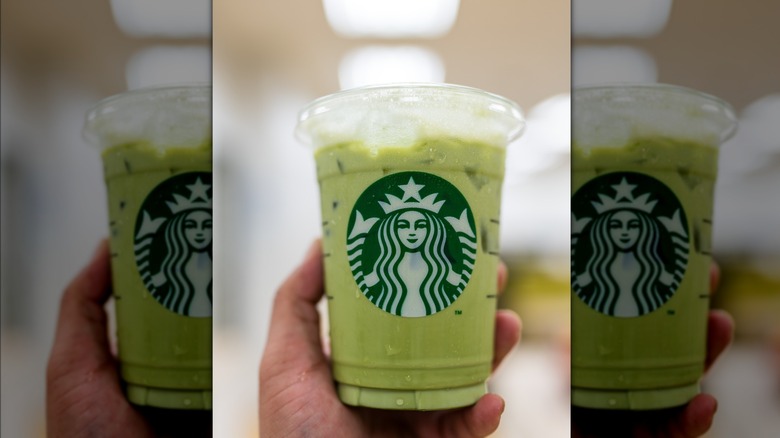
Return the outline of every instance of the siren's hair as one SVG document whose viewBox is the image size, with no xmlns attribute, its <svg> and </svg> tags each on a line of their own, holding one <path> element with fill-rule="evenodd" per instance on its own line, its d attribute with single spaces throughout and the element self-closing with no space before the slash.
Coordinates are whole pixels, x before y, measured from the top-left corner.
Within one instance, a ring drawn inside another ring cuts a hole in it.
<svg viewBox="0 0 780 438">
<path fill-rule="evenodd" d="M 585 270 L 595 282 L 595 287 L 592 294 L 584 298 L 586 304 L 603 313 L 614 315 L 616 305 L 620 291 L 617 283 L 610 273 L 610 268 L 616 256 L 617 250 L 610 234 L 609 222 L 617 211 L 612 211 L 597 218 L 590 230 L 589 239 L 591 243 L 592 255 L 585 266 Z M 662 294 L 658 289 L 658 284 L 661 274 L 665 271 L 663 262 L 658 254 L 660 239 L 660 231 L 657 222 L 642 211 L 631 210 L 638 218 L 640 222 L 640 231 L 633 251 L 640 266 L 640 276 L 632 286 L 631 294 L 637 304 L 639 315 L 647 313 L 661 306 L 665 301 Z"/>
<path fill-rule="evenodd" d="M 390 313 L 401 315 L 402 306 L 409 292 L 399 275 L 398 268 L 405 251 L 397 234 L 399 217 L 404 211 L 396 211 L 381 219 L 378 229 L 378 240 L 380 253 L 373 268 L 381 280 L 381 291 L 374 304 Z M 451 299 L 444 288 L 448 274 L 452 267 L 445 254 L 447 235 L 445 224 L 435 215 L 425 210 L 416 210 L 423 215 L 428 222 L 428 230 L 420 248 L 422 258 L 428 268 L 428 273 L 423 281 L 419 292 L 425 307 L 426 314 L 433 314 L 445 308 L 451 303 Z"/>
<path fill-rule="evenodd" d="M 195 294 L 195 287 L 185 273 L 185 266 L 193 251 L 187 240 L 184 224 L 186 217 L 195 210 L 186 210 L 175 215 L 166 223 L 164 233 L 167 252 L 161 266 L 162 271 L 168 280 L 168 293 L 162 298 L 162 304 L 168 308 L 180 314 L 189 315 L 190 307 Z M 207 287 L 208 298 L 213 301 L 212 296 L 213 277 Z M 208 247 L 209 256 L 211 257 L 212 247 L 211 242 Z"/>
</svg>

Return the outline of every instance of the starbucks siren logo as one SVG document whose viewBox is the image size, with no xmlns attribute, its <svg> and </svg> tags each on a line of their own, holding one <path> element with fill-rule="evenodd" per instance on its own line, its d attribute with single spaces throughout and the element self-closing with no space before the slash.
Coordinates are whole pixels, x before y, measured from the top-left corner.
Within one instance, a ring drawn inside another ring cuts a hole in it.
<svg viewBox="0 0 780 438">
<path fill-rule="evenodd" d="M 421 317 L 439 312 L 451 305 L 461 294 L 468 283 L 475 265 L 477 246 L 474 221 L 468 202 L 454 185 L 437 176 L 421 172 L 404 172 L 386 176 L 369 186 L 358 199 L 354 207 L 348 224 L 347 253 L 352 273 L 362 293 L 376 306 L 391 314 L 407 317 Z"/>
<path fill-rule="evenodd" d="M 174 176 L 161 183 L 147 196 L 137 217 L 135 228 L 134 248 L 136 263 L 144 285 L 155 299 L 169 310 L 182 315 L 194 317 L 209 317 L 212 313 L 212 207 L 211 172 L 192 172 Z"/>
<path fill-rule="evenodd" d="M 599 312 L 616 317 L 634 317 L 644 315 L 662 306 L 675 294 L 686 271 L 689 253 L 689 234 L 685 212 L 673 192 L 661 182 L 647 175 L 630 172 L 618 172 L 600 176 L 587 183 L 574 194 L 572 202 L 572 285 L 574 293 L 586 304 Z"/>
</svg>

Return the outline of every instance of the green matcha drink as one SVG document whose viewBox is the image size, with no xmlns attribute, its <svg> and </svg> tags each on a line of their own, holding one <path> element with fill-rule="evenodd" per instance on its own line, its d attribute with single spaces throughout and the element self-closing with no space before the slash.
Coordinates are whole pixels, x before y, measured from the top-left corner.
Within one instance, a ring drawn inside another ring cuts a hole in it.
<svg viewBox="0 0 780 438">
<path fill-rule="evenodd" d="M 298 134 L 316 148 L 317 177 L 320 183 L 326 294 L 328 300 L 333 371 L 343 403 L 388 409 L 423 410 L 445 409 L 473 404 L 486 392 L 485 382 L 491 370 L 499 245 L 500 198 L 506 144 L 519 135 L 524 121 L 516 105 L 500 97 L 467 87 L 414 84 L 365 88 L 343 92 L 315 101 L 302 114 Z"/>
<path fill-rule="evenodd" d="M 211 409 L 212 252 L 212 155 L 210 125 L 211 87 L 186 86 L 132 91 L 103 101 L 89 113 L 85 133 L 89 140 L 101 147 L 108 198 L 113 295 L 116 303 L 117 331 L 121 377 L 127 383 L 127 398 L 135 404 L 174 409 Z"/>
<path fill-rule="evenodd" d="M 572 404 L 591 408 L 645 410 L 683 405 L 698 393 L 705 358 L 711 243 L 713 190 L 717 172 L 718 146 L 734 132 L 735 124 L 732 108 L 718 99 L 685 88 L 662 85 L 636 85 L 578 89 L 574 92 L 574 129 L 572 155 Z"/>
</svg>

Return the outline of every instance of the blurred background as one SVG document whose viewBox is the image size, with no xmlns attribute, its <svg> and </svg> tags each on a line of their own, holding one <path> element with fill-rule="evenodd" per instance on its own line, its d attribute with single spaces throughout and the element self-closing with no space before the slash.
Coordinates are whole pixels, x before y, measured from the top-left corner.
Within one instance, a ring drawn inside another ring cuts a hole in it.
<svg viewBox="0 0 780 438">
<path fill-rule="evenodd" d="M 572 86 L 619 81 L 668 83 L 690 87 L 719 97 L 732 104 L 739 118 L 737 134 L 721 147 L 713 224 L 713 255 L 723 271 L 721 286 L 712 302 L 713 306 L 727 309 L 736 319 L 736 341 L 715 365 L 703 382 L 703 390 L 714 394 L 719 399 L 719 409 L 708 437 L 773 437 L 780 428 L 780 363 L 776 360 L 780 347 L 780 176 L 780 55 L 776 43 L 780 38 L 780 3 L 770 0 L 747 0 L 739 2 L 696 0 L 572 0 Z"/>
<path fill-rule="evenodd" d="M 257 368 L 266 339 L 274 290 L 300 261 L 309 245 L 320 233 L 319 195 L 312 151 L 293 138 L 298 112 L 314 98 L 356 86 L 395 81 L 447 82 L 480 88 L 515 100 L 529 118 L 527 132 L 509 150 L 502 219 L 502 252 L 512 265 L 510 277 L 518 281 L 507 294 L 505 306 L 527 307 L 526 336 L 522 349 L 513 354 L 491 384 L 493 390 L 505 396 L 509 411 L 497 436 L 569 436 L 566 360 L 557 342 L 567 330 L 568 320 L 569 170 L 570 10 L 569 1 L 466 0 L 390 1 L 307 0 L 266 2 L 234 0 L 214 2 L 215 166 L 221 203 L 215 213 L 219 226 L 217 263 L 239 253 L 246 263 L 222 264 L 214 274 L 221 291 L 215 322 L 215 399 L 234 401 L 215 408 L 215 428 L 221 436 L 255 436 L 257 427 Z M 526 291 L 541 287 L 527 305 L 523 303 Z"/>
<path fill-rule="evenodd" d="M 108 236 L 106 196 L 99 150 L 86 143 L 81 134 L 85 113 L 100 99 L 130 89 L 175 81 L 211 81 L 211 2 L 207 0 L 109 0 L 76 0 L 68 3 L 51 0 L 2 0 L 0 58 L 2 169 L 0 308 L 2 335 L 2 383 L 2 418 L 0 433 L 3 437 L 41 437 L 45 435 L 45 370 L 55 328 L 60 295 L 73 276 L 87 263 L 100 239 Z"/>
<path fill-rule="evenodd" d="M 44 370 L 53 335 L 60 292 L 108 232 L 100 157 L 80 136 L 84 113 L 100 98 L 130 89 L 157 84 L 214 79 L 215 203 L 215 281 L 219 292 L 215 308 L 215 437 L 257 436 L 257 370 L 266 337 L 273 293 L 320 232 L 317 189 L 312 153 L 292 137 L 298 111 L 313 98 L 357 85 L 398 80 L 442 81 L 482 88 L 519 102 L 529 119 L 526 134 L 509 147 L 502 216 L 502 252 L 510 270 L 510 283 L 501 305 L 517 310 L 524 319 L 524 340 L 491 380 L 491 389 L 507 398 L 507 409 L 496 437 L 563 437 L 569 434 L 566 340 L 569 316 L 569 85 L 619 81 L 665 82 L 692 87 L 732 102 L 740 118 L 740 130 L 723 148 L 715 218 L 715 254 L 723 270 L 723 284 L 714 303 L 731 311 L 737 320 L 737 341 L 706 377 L 705 389 L 719 395 L 720 407 L 710 437 L 770 437 L 780 428 L 780 177 L 780 58 L 775 42 L 780 40 L 780 5 L 772 0 L 677 0 L 598 0 L 384 1 L 289 0 L 284 2 L 237 0 L 108 0 L 2 0 L 0 56 L 2 168 L 0 322 L 2 329 L 2 437 L 44 436 Z"/>
<path fill-rule="evenodd" d="M 661 82 L 691 87 L 731 102 L 740 120 L 737 134 L 722 146 L 713 222 L 714 257 L 722 268 L 722 282 L 712 306 L 726 308 L 736 318 L 736 340 L 703 381 L 703 389 L 714 394 L 719 400 L 719 408 L 709 437 L 774 437 L 780 425 L 780 369 L 776 358 L 780 325 L 780 121 L 780 57 L 775 41 L 780 40 L 780 4 L 774 1 L 750 0 L 740 2 L 714 1 L 633 0 L 629 2 L 608 0 L 573 0 L 572 5 L 572 81 L 574 86 L 611 81 Z"/>
</svg>

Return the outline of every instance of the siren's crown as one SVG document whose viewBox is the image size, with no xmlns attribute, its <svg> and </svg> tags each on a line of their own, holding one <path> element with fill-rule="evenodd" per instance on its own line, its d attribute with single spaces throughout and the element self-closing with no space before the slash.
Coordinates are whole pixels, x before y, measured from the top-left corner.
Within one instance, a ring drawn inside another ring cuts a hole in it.
<svg viewBox="0 0 780 438">
<path fill-rule="evenodd" d="M 396 211 L 406 209 L 423 209 L 434 213 L 438 213 L 445 201 L 443 200 L 436 202 L 437 193 L 431 194 L 421 199 L 420 191 L 424 186 L 415 183 L 411 176 L 407 184 L 398 186 L 405 194 L 400 198 L 390 194 L 386 194 L 388 202 L 379 201 L 380 206 L 386 214 Z"/>
<path fill-rule="evenodd" d="M 601 193 L 598 194 L 600 202 L 591 202 L 597 213 L 601 214 L 608 211 L 628 208 L 642 211 L 649 214 L 655 207 L 657 200 L 649 200 L 650 193 L 646 193 L 634 198 L 633 191 L 637 186 L 629 183 L 624 177 L 620 183 L 612 186 L 617 194 L 613 198 Z"/>
<path fill-rule="evenodd" d="M 168 201 L 166 203 L 174 215 L 175 214 L 182 211 L 194 209 L 206 209 L 210 210 L 212 207 L 212 200 L 208 193 L 208 191 L 211 185 L 203 184 L 199 177 L 194 184 L 185 186 L 190 190 L 190 194 L 189 198 L 173 193 L 174 202 Z"/>
</svg>

